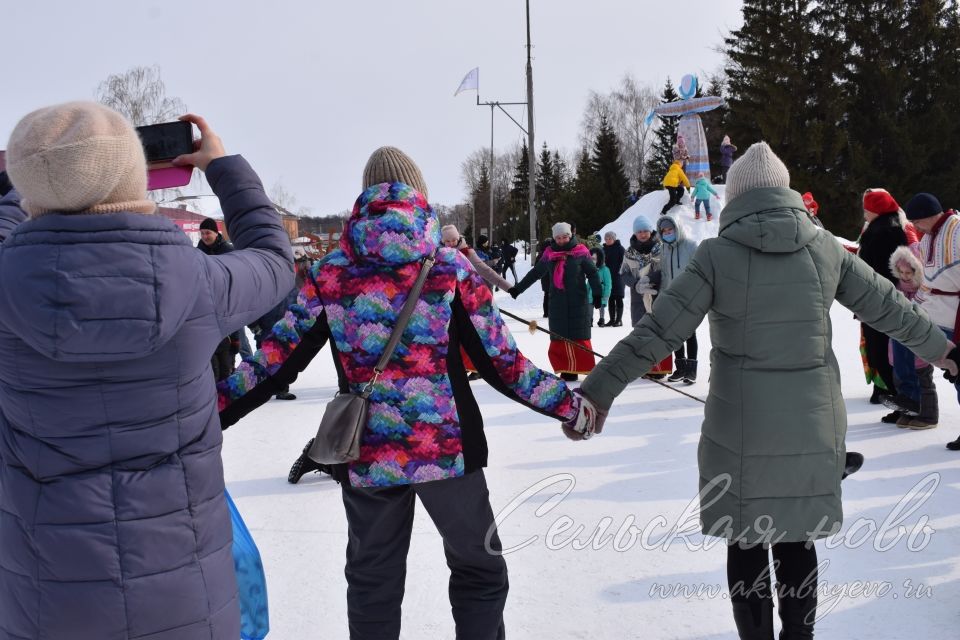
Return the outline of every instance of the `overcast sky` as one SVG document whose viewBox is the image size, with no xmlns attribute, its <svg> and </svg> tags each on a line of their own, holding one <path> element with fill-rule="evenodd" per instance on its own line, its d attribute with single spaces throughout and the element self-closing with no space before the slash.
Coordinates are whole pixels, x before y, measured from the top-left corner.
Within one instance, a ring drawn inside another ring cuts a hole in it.
<svg viewBox="0 0 960 640">
<path fill-rule="evenodd" d="M 452 96 L 465 73 L 479 65 L 482 100 L 519 101 L 525 100 L 525 17 L 523 0 L 409 0 L 273 1 L 221 0 L 184 3 L 118 0 L 3 2 L 4 58 L 0 107 L 0 149 L 19 118 L 32 109 L 63 101 L 94 98 L 97 85 L 109 75 L 139 65 L 159 65 L 169 93 L 206 118 L 225 141 L 229 153 L 243 153 L 257 169 L 268 189 L 278 181 L 318 215 L 351 208 L 360 188 L 362 169 L 371 150 L 386 144 L 401 147 L 420 164 L 433 201 L 452 205 L 465 199 L 459 164 L 473 149 L 489 145 L 490 108 L 475 106 L 475 91 Z M 609 91 L 626 71 L 660 89 L 668 74 L 676 82 L 683 74 L 717 71 L 723 60 L 716 50 L 724 34 L 741 24 L 739 0 L 696 0 L 682 4 L 641 0 L 531 0 L 536 140 L 570 151 L 576 148 L 581 115 L 589 90 Z M 523 133 L 500 113 L 494 123 L 497 149 L 518 143 Z M 514 108 L 515 118 L 526 123 L 525 110 Z"/>
</svg>

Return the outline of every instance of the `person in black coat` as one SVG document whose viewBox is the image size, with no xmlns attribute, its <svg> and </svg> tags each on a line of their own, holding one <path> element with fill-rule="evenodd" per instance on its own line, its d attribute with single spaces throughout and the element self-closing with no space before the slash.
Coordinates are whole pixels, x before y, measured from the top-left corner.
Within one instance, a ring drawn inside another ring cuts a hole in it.
<svg viewBox="0 0 960 640">
<path fill-rule="evenodd" d="M 516 257 L 518 253 L 518 249 L 507 241 L 506 239 L 502 239 L 500 243 L 500 251 L 501 255 L 498 267 L 498 272 L 501 277 L 505 278 L 508 270 L 512 273 L 515 285 L 518 281 L 518 278 L 515 266 Z"/>
<path fill-rule="evenodd" d="M 604 236 L 603 250 L 605 263 L 611 271 L 612 288 L 608 305 L 611 322 L 605 326 L 621 327 L 624 307 L 625 285 L 620 272 L 624 257 L 625 250 L 614 232 L 609 230 Z"/>
<path fill-rule="evenodd" d="M 240 353 L 241 333 L 239 331 L 225 337 L 218 345 L 212 356 L 211 362 L 216 380 L 219 381 L 226 378 L 234 371 L 236 355 Z M 197 246 L 199 250 L 208 255 L 222 255 L 234 251 L 234 246 L 223 237 L 219 230 L 217 221 L 211 218 L 205 218 L 200 225 L 200 240 Z"/>
<path fill-rule="evenodd" d="M 889 267 L 890 256 L 897 248 L 909 244 L 899 215 L 900 207 L 892 196 L 884 189 L 869 189 L 863 196 L 863 209 L 866 226 L 860 237 L 858 256 L 876 272 L 896 285 L 896 281 Z M 882 403 L 884 395 L 896 395 L 892 366 L 888 360 L 889 337 L 862 323 L 867 365 L 876 372 L 884 389 L 875 383 L 870 403 L 878 404 Z M 891 415 L 884 418 L 884 422 L 895 421 L 899 417 Z"/>
</svg>

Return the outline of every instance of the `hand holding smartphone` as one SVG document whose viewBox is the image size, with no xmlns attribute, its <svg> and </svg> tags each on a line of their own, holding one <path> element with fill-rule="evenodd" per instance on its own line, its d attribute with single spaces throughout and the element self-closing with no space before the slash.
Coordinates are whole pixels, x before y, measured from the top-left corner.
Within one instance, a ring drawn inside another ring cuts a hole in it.
<svg viewBox="0 0 960 640">
<path fill-rule="evenodd" d="M 148 165 L 148 190 L 163 189 L 184 186 L 191 181 L 193 166 L 175 166 L 172 161 L 182 155 L 192 153 L 194 145 L 192 126 L 190 122 L 179 121 L 136 127 L 137 132 L 140 137 Z"/>
<path fill-rule="evenodd" d="M 180 121 L 140 127 L 136 128 L 143 142 L 148 168 L 148 190 L 185 186 L 191 179 L 194 166 L 204 172 L 211 161 L 226 155 L 221 139 L 211 129 L 203 117 L 192 114 L 181 116 Z M 192 125 L 196 124 L 201 136 L 199 140 L 193 140 Z"/>
</svg>

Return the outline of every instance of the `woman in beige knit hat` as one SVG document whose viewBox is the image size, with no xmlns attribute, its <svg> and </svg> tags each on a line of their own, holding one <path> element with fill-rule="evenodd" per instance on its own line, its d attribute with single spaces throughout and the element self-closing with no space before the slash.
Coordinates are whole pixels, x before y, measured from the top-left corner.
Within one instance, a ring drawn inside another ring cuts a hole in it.
<svg viewBox="0 0 960 640">
<path fill-rule="evenodd" d="M 8 145 L 7 168 L 27 214 L 15 228 L 0 226 L 0 343 L 0 635 L 4 638 L 233 638 L 241 637 L 238 591 L 231 550 L 231 522 L 224 495 L 220 430 L 210 356 L 220 339 L 268 311 L 293 285 L 292 257 L 287 235 L 256 174 L 241 156 L 226 156 L 221 141 L 200 116 L 184 116 L 202 132 L 198 150 L 175 161 L 202 169 L 223 207 L 226 224 L 238 250 L 223 256 L 205 256 L 170 219 L 152 214 L 156 205 L 147 199 L 146 162 L 134 127 L 120 114 L 96 103 L 74 102 L 35 110 L 16 124 Z"/>
</svg>

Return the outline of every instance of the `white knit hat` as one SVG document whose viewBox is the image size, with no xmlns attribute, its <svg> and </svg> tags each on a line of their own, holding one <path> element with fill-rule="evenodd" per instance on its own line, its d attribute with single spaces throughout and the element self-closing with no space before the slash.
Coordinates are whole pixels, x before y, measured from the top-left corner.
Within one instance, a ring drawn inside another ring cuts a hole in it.
<svg viewBox="0 0 960 640">
<path fill-rule="evenodd" d="M 12 182 L 21 195 L 23 209 L 33 217 L 52 212 L 70 213 L 75 212 L 105 213 L 124 212 L 152 213 L 157 206 L 146 198 L 147 179 L 145 158 L 140 139 L 130 122 L 114 110 L 94 102 L 72 102 L 39 109 L 23 117 L 11 133 L 6 156 L 7 170 Z"/>
<path fill-rule="evenodd" d="M 552 228 L 552 237 L 556 238 L 557 236 L 562 235 L 572 235 L 572 228 L 570 224 L 565 222 L 559 222 L 554 224 Z"/>
<path fill-rule="evenodd" d="M 451 224 L 450 225 L 446 225 L 441 228 L 441 238 L 443 242 L 449 241 L 456 240 L 460 239 L 461 235 L 458 229 L 455 225 Z"/>
<path fill-rule="evenodd" d="M 729 169 L 726 178 L 726 194 L 725 198 L 727 202 L 752 189 L 766 187 L 782 187 L 789 188 L 790 184 L 789 171 L 782 161 L 777 157 L 767 143 L 763 142 L 754 143 Z"/>
<path fill-rule="evenodd" d="M 428 197 L 427 186 L 419 168 L 413 160 L 401 150 L 390 146 L 384 146 L 374 151 L 369 158 L 363 173 L 363 190 L 373 185 L 388 182 L 401 182 L 412 187 L 426 198 Z"/>
</svg>

